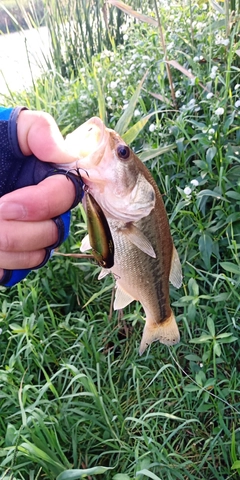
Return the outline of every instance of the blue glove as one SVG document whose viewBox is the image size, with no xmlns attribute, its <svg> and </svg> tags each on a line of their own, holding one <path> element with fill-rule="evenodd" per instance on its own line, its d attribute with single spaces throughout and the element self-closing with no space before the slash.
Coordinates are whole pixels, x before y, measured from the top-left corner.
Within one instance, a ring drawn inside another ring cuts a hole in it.
<svg viewBox="0 0 240 480">
<path fill-rule="evenodd" d="M 18 107 L 13 109 L 0 108 L 0 197 L 6 194 L 23 187 L 37 184 L 49 176 L 57 175 L 61 174 L 67 176 L 69 180 L 74 183 L 76 193 L 74 202 L 71 208 L 75 207 L 81 200 L 84 194 L 82 178 L 64 170 L 54 168 L 51 164 L 39 161 L 34 155 L 26 157 L 22 153 L 19 147 L 17 137 L 17 119 L 20 112 L 25 107 Z M 50 258 L 55 248 L 65 241 L 69 234 L 71 213 L 68 211 L 57 217 L 53 218 L 58 230 L 58 237 L 57 242 L 46 249 L 46 254 L 42 263 L 35 268 L 41 268 Z M 0 281 L 0 285 L 9 287 L 14 285 L 24 278 L 32 269 L 22 269 L 20 270 L 4 270 L 4 274 Z"/>
</svg>

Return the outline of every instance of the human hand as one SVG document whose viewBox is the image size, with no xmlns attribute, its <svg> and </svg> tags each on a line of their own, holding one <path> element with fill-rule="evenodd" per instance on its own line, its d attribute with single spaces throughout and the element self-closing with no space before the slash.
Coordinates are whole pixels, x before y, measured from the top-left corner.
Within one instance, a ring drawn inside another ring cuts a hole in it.
<svg viewBox="0 0 240 480">
<path fill-rule="evenodd" d="M 42 266 L 48 259 L 53 249 L 65 240 L 69 233 L 70 216 L 69 209 L 80 201 L 82 196 L 82 183 L 79 178 L 64 171 L 54 169 L 48 162 L 61 163 L 72 163 L 75 159 L 65 151 L 65 143 L 55 122 L 51 116 L 42 112 L 33 112 L 23 109 L 18 116 L 17 131 L 18 142 L 23 158 L 23 165 L 17 177 L 13 190 L 0 198 L 0 284 L 10 286 L 26 276 L 30 269 Z M 15 157 L 11 166 L 14 177 L 14 170 L 17 166 Z M 13 274 L 11 270 L 21 269 Z M 41 163 L 36 157 L 42 160 Z"/>
</svg>

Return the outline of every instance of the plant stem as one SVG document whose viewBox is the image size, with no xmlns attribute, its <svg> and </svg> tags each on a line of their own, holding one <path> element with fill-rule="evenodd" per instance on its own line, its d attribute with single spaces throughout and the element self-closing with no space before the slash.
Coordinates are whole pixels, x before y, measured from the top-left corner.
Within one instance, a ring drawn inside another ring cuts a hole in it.
<svg viewBox="0 0 240 480">
<path fill-rule="evenodd" d="M 157 4 L 157 0 L 154 0 L 155 9 L 158 23 L 158 28 L 162 46 L 164 54 L 166 65 L 166 69 L 170 87 L 172 99 L 174 104 L 175 108 L 177 108 L 177 104 L 175 94 L 170 67 L 168 63 L 167 53 L 165 41 L 162 27 L 161 22 L 160 16 L 158 10 Z"/>
</svg>

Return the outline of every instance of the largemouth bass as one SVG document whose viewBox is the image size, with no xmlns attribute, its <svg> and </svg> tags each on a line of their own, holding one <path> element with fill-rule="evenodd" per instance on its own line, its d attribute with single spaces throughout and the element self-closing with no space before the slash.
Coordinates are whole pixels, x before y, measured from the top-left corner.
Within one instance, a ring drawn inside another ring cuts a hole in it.
<svg viewBox="0 0 240 480">
<path fill-rule="evenodd" d="M 108 222 L 114 244 L 114 265 L 110 268 L 102 270 L 99 279 L 111 272 L 116 280 L 116 289 L 114 305 L 115 310 L 122 309 L 133 301 L 139 301 L 144 309 L 146 319 L 139 351 L 140 355 L 144 352 L 148 345 L 157 340 L 166 345 L 172 345 L 178 343 L 180 339 L 179 331 L 174 314 L 170 306 L 169 293 L 169 281 L 177 288 L 181 287 L 182 279 L 181 264 L 171 236 L 168 220 L 162 197 L 154 180 L 147 168 L 114 130 L 108 129 L 99 118 L 93 117 L 66 137 L 66 146 L 69 152 L 80 159 L 72 167 L 79 168 L 84 181 L 88 187 L 88 190 L 102 209 Z M 88 236 L 83 240 L 81 250 L 85 251 L 91 248 Z M 70 169 L 69 165 L 65 165 L 66 169 Z"/>
</svg>

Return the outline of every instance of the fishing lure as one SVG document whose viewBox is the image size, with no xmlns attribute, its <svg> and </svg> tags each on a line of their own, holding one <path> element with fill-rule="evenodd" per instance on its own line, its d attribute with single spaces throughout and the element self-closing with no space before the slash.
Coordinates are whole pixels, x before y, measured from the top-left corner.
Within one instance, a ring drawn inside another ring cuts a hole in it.
<svg viewBox="0 0 240 480">
<path fill-rule="evenodd" d="M 89 242 L 93 252 L 94 257 L 99 264 L 104 268 L 111 268 L 114 264 L 114 245 L 110 229 L 106 218 L 104 213 L 102 209 L 91 194 L 87 185 L 84 186 L 85 193 L 84 196 L 84 201 L 83 201 L 85 209 L 87 221 L 87 227 L 89 238 Z"/>
<path fill-rule="evenodd" d="M 84 196 L 83 199 L 83 204 L 86 215 L 87 223 L 87 228 L 89 240 L 89 246 L 92 250 L 93 255 L 95 259 L 102 267 L 107 269 L 113 267 L 114 263 L 114 245 L 111 232 L 109 227 L 108 222 L 102 209 L 89 191 L 89 187 L 84 183 L 79 170 L 84 170 L 87 176 L 89 176 L 87 171 L 79 167 L 69 169 L 66 173 L 67 176 L 70 171 L 75 171 L 81 179 L 83 183 Z"/>
</svg>

